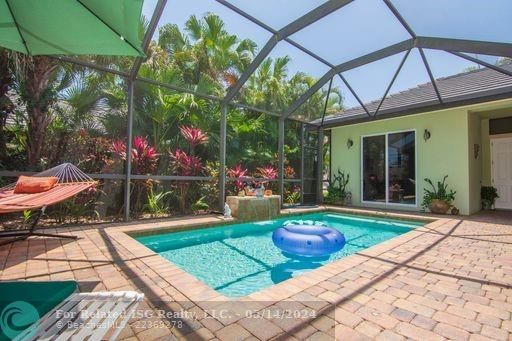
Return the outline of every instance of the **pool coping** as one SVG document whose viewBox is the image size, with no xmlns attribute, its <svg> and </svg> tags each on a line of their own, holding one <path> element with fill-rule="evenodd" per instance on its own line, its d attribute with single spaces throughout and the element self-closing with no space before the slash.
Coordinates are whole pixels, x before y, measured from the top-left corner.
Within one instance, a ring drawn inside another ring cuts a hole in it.
<svg viewBox="0 0 512 341">
<path fill-rule="evenodd" d="M 229 297 L 220 293 L 189 273 L 137 241 L 134 236 L 158 234 L 167 231 L 179 231 L 220 226 L 227 224 L 238 223 L 236 219 L 227 220 L 218 216 L 201 216 L 189 218 L 181 218 L 144 224 L 128 225 L 122 226 L 109 231 L 109 235 L 126 248 L 149 268 L 158 275 L 170 283 L 189 300 L 200 304 L 206 304 L 210 309 L 217 304 L 222 304 L 226 302 L 252 302 L 256 304 L 269 303 L 285 300 L 317 284 L 334 275 L 365 262 L 370 257 L 375 257 L 436 228 L 443 225 L 452 219 L 439 217 L 432 217 L 414 214 L 386 212 L 347 207 L 321 206 L 315 208 L 299 209 L 285 209 L 281 211 L 281 215 L 290 215 L 318 213 L 327 211 L 348 214 L 403 220 L 411 220 L 425 222 L 426 224 L 415 228 L 408 232 L 327 264 L 303 274 L 241 297 Z"/>
<path fill-rule="evenodd" d="M 404 220 L 416 222 L 429 223 L 440 219 L 430 217 L 414 215 L 409 215 L 401 213 L 395 213 L 371 211 L 333 206 L 323 206 L 321 207 L 302 209 L 283 209 L 279 216 L 272 218 L 272 220 L 281 218 L 288 215 L 294 215 L 298 216 L 324 212 L 331 212 L 342 213 L 353 216 L 363 216 L 397 220 Z M 137 226 L 137 229 L 132 231 L 124 231 L 133 238 L 148 236 L 165 233 L 177 232 L 216 227 L 225 226 L 242 223 L 248 223 L 257 222 L 261 220 L 240 220 L 233 218 L 229 218 L 217 217 L 217 220 L 188 224 L 181 226 L 169 226 L 167 220 L 164 226 L 157 226 L 150 229 L 140 230 Z"/>
</svg>

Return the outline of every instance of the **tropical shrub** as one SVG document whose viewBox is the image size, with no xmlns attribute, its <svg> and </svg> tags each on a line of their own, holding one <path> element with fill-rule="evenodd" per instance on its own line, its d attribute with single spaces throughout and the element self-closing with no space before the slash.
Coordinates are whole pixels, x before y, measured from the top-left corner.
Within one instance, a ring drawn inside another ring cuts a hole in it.
<svg viewBox="0 0 512 341">
<path fill-rule="evenodd" d="M 243 190 L 243 181 L 238 178 L 240 178 L 249 177 L 248 170 L 244 168 L 239 164 L 235 166 L 227 169 L 227 176 L 231 178 L 237 178 L 234 182 L 235 192 L 235 196 L 239 191 Z"/>
<path fill-rule="evenodd" d="M 149 144 L 147 138 L 140 136 L 134 137 L 131 151 L 132 167 L 132 174 L 152 174 L 156 169 L 159 157 L 159 155 L 154 147 Z M 147 198 L 147 194 L 152 185 L 150 180 L 134 180 L 133 192 L 130 194 L 134 197 L 133 206 L 136 213 L 140 213 L 144 207 L 143 199 Z M 111 151 L 118 160 L 126 161 L 127 157 L 127 148 L 125 142 L 121 140 L 117 140 L 112 143 Z"/>
<path fill-rule="evenodd" d="M 198 195 L 210 206 L 215 208 L 218 203 L 220 194 L 219 187 L 219 173 L 220 163 L 217 161 L 205 161 L 204 171 L 205 175 L 213 178 L 209 181 L 205 181 L 199 182 L 198 187 Z"/>
<path fill-rule="evenodd" d="M 284 167 L 284 178 L 288 179 L 292 179 L 295 178 L 295 171 L 293 167 L 289 165 L 288 165 Z"/>
<path fill-rule="evenodd" d="M 193 155 L 189 155 L 185 152 L 179 149 L 178 149 L 173 152 L 169 152 L 170 160 L 170 168 L 173 173 L 179 176 L 200 176 L 204 168 L 202 163 L 200 159 Z M 179 208 L 181 213 L 185 213 L 186 209 L 186 199 L 190 185 L 190 181 L 184 180 L 179 180 L 176 185 L 178 191 L 177 196 L 178 194 Z"/>
<path fill-rule="evenodd" d="M 273 166 L 269 165 L 268 166 L 262 167 L 258 167 L 256 170 L 256 175 L 259 177 L 266 179 L 276 179 L 278 176 L 278 172 Z"/>
<path fill-rule="evenodd" d="M 327 194 L 324 198 L 325 203 L 330 204 L 342 204 L 347 196 L 347 192 L 346 187 L 350 179 L 350 175 L 338 169 L 337 172 L 332 175 L 332 181 L 329 185 L 327 189 Z"/>
<path fill-rule="evenodd" d="M 141 136 L 136 136 L 133 140 L 133 144 L 131 152 L 132 164 L 132 173 L 137 174 L 152 174 L 156 168 L 159 156 L 154 147 L 150 145 L 146 138 Z M 115 140 L 112 145 L 112 152 L 118 156 L 121 160 L 126 161 L 127 154 L 126 153 L 126 144 L 121 140 Z"/>
<path fill-rule="evenodd" d="M 272 165 L 268 165 L 266 166 L 257 168 L 255 174 L 258 177 L 271 180 L 276 179 L 278 176 L 278 170 L 274 167 Z M 264 184 L 266 189 L 276 190 L 276 187 L 277 189 L 276 183 L 270 181 L 266 183 L 264 181 Z"/>
<path fill-rule="evenodd" d="M 58 165 L 64 161 L 73 163 L 83 171 L 87 173 L 113 173 L 120 172 L 124 166 L 121 162 L 115 163 L 112 154 L 112 147 L 113 143 L 112 139 L 108 137 L 92 135 L 90 131 L 82 129 L 70 133 L 66 132 L 54 132 L 52 123 L 51 131 L 52 133 L 48 138 L 48 143 L 44 149 L 46 157 L 48 161 L 48 166 Z M 61 133 L 67 136 L 62 138 Z M 60 136 L 55 136 L 54 133 Z"/>
<path fill-rule="evenodd" d="M 200 145 L 206 144 L 208 142 L 208 138 L 207 134 L 201 131 L 201 129 L 192 127 L 184 126 L 180 126 L 180 131 L 182 136 L 186 139 L 189 144 L 189 152 L 193 152 L 196 147 Z"/>
<path fill-rule="evenodd" d="M 198 146 L 206 144 L 208 141 L 208 136 L 200 129 L 189 126 L 181 126 L 180 131 L 183 138 L 187 141 L 188 145 L 189 153 L 187 153 L 181 149 L 177 149 L 169 152 L 170 162 L 170 169 L 172 173 L 181 176 L 201 176 L 205 169 L 202 161 L 200 157 L 194 155 Z M 184 180 L 185 181 L 177 181 L 176 186 L 180 213 L 185 213 L 186 210 L 187 196 L 192 182 Z"/>
<path fill-rule="evenodd" d="M 299 203 L 301 195 L 300 192 L 300 187 L 295 185 L 294 185 L 289 189 L 285 188 L 284 198 L 284 202 L 287 204 L 295 204 Z"/>
<path fill-rule="evenodd" d="M 149 212 L 151 216 L 153 216 L 167 212 L 167 204 L 165 200 L 168 196 L 172 194 L 171 190 L 166 192 L 162 191 L 155 194 L 154 187 L 155 186 L 151 186 L 147 194 L 147 200 L 144 208 Z"/>
<path fill-rule="evenodd" d="M 190 206 L 193 212 L 197 213 L 201 211 L 208 211 L 210 208 L 208 204 L 204 201 L 204 197 L 202 197 Z"/>
<path fill-rule="evenodd" d="M 82 218 L 92 219 L 93 220 L 99 218 L 99 214 L 96 207 L 102 204 L 97 200 L 99 192 L 96 187 L 92 187 L 72 198 L 50 208 L 47 212 L 48 215 L 54 218 L 57 223 L 79 223 Z"/>
</svg>

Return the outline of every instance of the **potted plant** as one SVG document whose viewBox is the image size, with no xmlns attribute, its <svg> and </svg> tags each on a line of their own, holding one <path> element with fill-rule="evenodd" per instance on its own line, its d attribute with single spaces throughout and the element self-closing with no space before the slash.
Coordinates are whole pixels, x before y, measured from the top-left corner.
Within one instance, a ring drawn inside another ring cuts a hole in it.
<svg viewBox="0 0 512 341">
<path fill-rule="evenodd" d="M 432 213 L 439 214 L 446 214 L 452 205 L 452 203 L 455 199 L 456 192 L 448 188 L 446 181 L 448 175 L 445 175 L 442 181 L 438 181 L 436 187 L 431 180 L 427 178 L 423 179 L 432 187 L 432 190 L 428 188 L 424 188 L 424 194 L 422 206 L 424 208 L 428 208 Z"/>
<path fill-rule="evenodd" d="M 201 197 L 201 198 L 191 205 L 191 208 L 196 215 L 209 213 L 208 212 L 210 208 L 209 205 L 205 202 L 203 201 L 205 197 Z"/>
<path fill-rule="evenodd" d="M 499 196 L 496 188 L 492 186 L 482 186 L 481 189 L 481 197 L 482 209 L 485 210 L 489 210 L 494 209 L 494 205 L 496 200 Z"/>
</svg>

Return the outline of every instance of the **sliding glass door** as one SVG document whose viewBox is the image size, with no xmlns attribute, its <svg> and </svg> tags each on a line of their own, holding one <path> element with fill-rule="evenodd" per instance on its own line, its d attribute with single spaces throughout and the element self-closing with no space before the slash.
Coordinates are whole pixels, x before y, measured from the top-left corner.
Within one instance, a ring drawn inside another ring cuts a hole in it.
<svg viewBox="0 0 512 341">
<path fill-rule="evenodd" d="M 362 174 L 363 188 L 363 201 L 378 202 L 386 202 L 386 163 L 385 152 L 386 146 L 385 139 L 385 135 L 380 135 L 378 136 L 363 137 L 363 170 Z"/>
<path fill-rule="evenodd" d="M 404 132 L 388 134 L 388 195 L 388 202 L 392 203 L 416 205 L 416 189 L 415 146 L 415 134 L 412 130 L 408 132 Z"/>
<path fill-rule="evenodd" d="M 370 136 L 366 136 L 362 138 L 362 172 L 361 176 L 362 186 L 362 201 L 389 204 L 416 205 L 416 176 L 415 131 L 405 131 L 407 132 L 388 133 L 380 135 Z"/>
</svg>

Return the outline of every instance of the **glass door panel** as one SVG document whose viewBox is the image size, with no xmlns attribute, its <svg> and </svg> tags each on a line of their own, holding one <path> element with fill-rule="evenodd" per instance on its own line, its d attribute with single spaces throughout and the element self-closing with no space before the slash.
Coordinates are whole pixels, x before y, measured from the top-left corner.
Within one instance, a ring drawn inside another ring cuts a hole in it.
<svg viewBox="0 0 512 341">
<path fill-rule="evenodd" d="M 393 203 L 414 205 L 416 201 L 415 156 L 415 134 L 412 130 L 408 132 L 393 133 L 388 135 L 388 202 Z"/>
<path fill-rule="evenodd" d="M 386 185 L 386 168 L 385 151 L 386 143 L 385 135 L 375 136 L 363 137 L 363 169 L 362 175 L 363 187 L 363 201 L 380 202 L 386 203 L 386 193 L 385 189 Z"/>
</svg>

